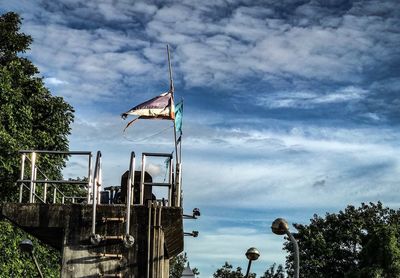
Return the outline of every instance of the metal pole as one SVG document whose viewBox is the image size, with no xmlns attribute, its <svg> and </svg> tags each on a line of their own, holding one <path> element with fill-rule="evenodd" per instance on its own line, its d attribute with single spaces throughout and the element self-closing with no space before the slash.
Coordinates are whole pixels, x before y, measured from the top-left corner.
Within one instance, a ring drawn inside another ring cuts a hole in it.
<svg viewBox="0 0 400 278">
<path fill-rule="evenodd" d="M 172 69 L 170 55 L 169 46 L 167 43 L 167 49 L 168 63 L 169 69 L 170 85 L 170 90 L 173 96 L 174 90 L 174 86 L 173 82 Z"/>
<path fill-rule="evenodd" d="M 170 168 L 169 179 L 169 183 L 170 185 L 169 184 L 168 201 L 168 206 L 172 207 L 172 189 L 173 185 L 172 181 L 173 173 L 173 159 L 171 156 L 170 161 L 170 165 L 169 169 Z"/>
<path fill-rule="evenodd" d="M 140 205 L 144 205 L 144 189 L 145 175 L 145 171 L 146 155 L 142 154 L 142 166 L 141 173 L 140 190 Z"/>
<path fill-rule="evenodd" d="M 33 201 L 35 204 L 36 200 L 36 182 L 34 182 L 33 187 Z M 33 180 L 36 181 L 37 179 L 37 167 L 35 166 L 34 172 L 34 176 Z"/>
<path fill-rule="evenodd" d="M 287 230 L 286 233 L 288 236 L 294 247 L 294 278 L 299 278 L 299 249 L 298 244 L 296 240 L 290 232 L 291 231 Z"/>
<path fill-rule="evenodd" d="M 40 275 L 41 278 L 45 278 L 44 277 L 40 269 L 39 265 L 33 252 L 31 252 L 31 255 L 38 271 Z"/>
<path fill-rule="evenodd" d="M 253 260 L 249 260 L 249 261 L 246 273 L 245 278 L 248 278 L 249 274 L 252 261 Z"/>
<path fill-rule="evenodd" d="M 125 234 L 129 236 L 130 222 L 131 202 L 132 196 L 132 192 L 131 187 L 132 189 L 132 183 L 134 183 L 135 160 L 135 154 L 133 151 L 131 154 L 130 163 L 129 174 L 127 184 L 127 189 L 126 208 L 126 230 Z"/>
<path fill-rule="evenodd" d="M 147 243 L 148 243 L 147 250 L 147 262 L 146 277 L 149 278 L 150 278 L 150 259 L 151 237 L 151 213 L 152 209 L 151 202 L 149 199 L 148 204 L 148 226 Z"/>
<path fill-rule="evenodd" d="M 36 153 L 34 152 L 32 152 L 31 157 L 31 171 L 30 188 L 29 199 L 29 203 L 33 203 L 33 199 L 34 183 L 35 171 Z"/>
<path fill-rule="evenodd" d="M 91 173 L 92 171 L 91 167 L 92 163 L 92 154 L 90 153 L 88 157 L 88 181 L 87 188 L 88 192 L 87 197 L 87 203 L 90 204 L 91 198 L 91 185 L 90 185 L 92 181 L 92 177 Z"/>
<path fill-rule="evenodd" d="M 46 182 L 44 185 L 44 196 L 43 197 L 44 203 L 46 203 L 47 197 L 47 186 L 48 186 Z M 47 180 L 47 179 L 48 178 L 44 179 Z"/>
<path fill-rule="evenodd" d="M 21 156 L 21 168 L 20 179 L 23 180 L 24 180 L 25 163 L 26 155 L 24 152 Z M 24 185 L 21 181 L 20 187 L 20 191 L 19 202 L 22 203 L 23 193 L 23 187 Z"/>
<path fill-rule="evenodd" d="M 53 193 L 53 204 L 57 203 L 56 202 L 57 189 L 55 185 L 52 186 L 54 186 Z"/>
</svg>

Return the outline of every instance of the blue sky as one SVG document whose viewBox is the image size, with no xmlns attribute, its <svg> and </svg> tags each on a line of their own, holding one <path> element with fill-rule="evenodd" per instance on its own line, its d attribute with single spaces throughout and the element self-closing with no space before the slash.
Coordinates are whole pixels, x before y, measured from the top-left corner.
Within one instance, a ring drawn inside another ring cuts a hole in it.
<svg viewBox="0 0 400 278">
<path fill-rule="evenodd" d="M 27 56 L 38 66 L 46 84 L 55 95 L 63 96 L 76 109 L 76 118 L 70 138 L 72 150 L 102 150 L 104 160 L 104 182 L 109 185 L 119 183 L 119 176 L 127 169 L 130 151 L 171 151 L 172 128 L 155 137 L 150 136 L 170 126 L 167 121 L 140 121 L 123 135 L 124 122 L 119 115 L 133 106 L 167 90 L 168 82 L 165 44 L 171 44 L 176 96 L 185 98 L 183 156 L 184 209 L 189 212 L 195 206 L 203 211 L 200 221 L 186 223 L 186 230 L 200 230 L 199 239 L 185 239 L 185 248 L 192 265 L 200 269 L 201 277 L 208 277 L 226 261 L 246 268 L 245 251 L 252 246 L 259 248 L 262 257 L 252 266 L 259 275 L 273 262 L 283 263 L 285 254 L 281 251 L 283 239 L 271 234 L 269 227 L 276 217 L 285 217 L 291 222 L 307 223 L 314 213 L 335 212 L 349 204 L 380 200 L 394 208 L 399 208 L 398 193 L 400 166 L 399 134 L 400 112 L 400 3 L 396 1 L 288 1 L 284 0 L 246 1 L 90 1 L 61 0 L 43 1 L 1 1 L 0 12 L 17 11 L 24 18 L 23 31 L 33 36 L 34 42 Z M 153 175 L 163 176 L 162 164 L 155 162 L 152 166 Z"/>
</svg>

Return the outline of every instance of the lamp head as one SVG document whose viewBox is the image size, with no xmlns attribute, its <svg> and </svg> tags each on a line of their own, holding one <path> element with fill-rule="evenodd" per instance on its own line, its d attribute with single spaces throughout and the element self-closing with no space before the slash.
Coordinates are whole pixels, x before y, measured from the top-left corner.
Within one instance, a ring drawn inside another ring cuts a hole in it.
<svg viewBox="0 0 400 278">
<path fill-rule="evenodd" d="M 278 235 L 282 235 L 286 234 L 289 229 L 289 227 L 288 223 L 285 219 L 281 218 L 277 218 L 277 219 L 273 221 L 271 228 L 272 232 Z"/>
<path fill-rule="evenodd" d="M 254 247 L 252 247 L 248 249 L 245 255 L 246 255 L 247 259 L 253 261 L 253 260 L 257 260 L 259 258 L 260 254 L 260 252 Z"/>
<path fill-rule="evenodd" d="M 200 210 L 199 208 L 194 208 L 193 211 L 193 217 L 199 217 L 201 215 Z"/>
<path fill-rule="evenodd" d="M 33 245 L 32 241 L 28 239 L 25 239 L 21 241 L 19 245 L 20 250 L 24 252 L 31 253 L 33 252 Z"/>
</svg>

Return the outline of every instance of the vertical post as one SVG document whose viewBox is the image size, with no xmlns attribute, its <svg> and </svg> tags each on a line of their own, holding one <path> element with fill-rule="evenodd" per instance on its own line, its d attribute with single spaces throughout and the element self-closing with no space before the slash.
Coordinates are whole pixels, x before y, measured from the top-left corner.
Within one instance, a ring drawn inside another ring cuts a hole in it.
<svg viewBox="0 0 400 278">
<path fill-rule="evenodd" d="M 33 203 L 34 201 L 33 197 L 34 185 L 35 168 L 36 158 L 36 154 L 37 153 L 33 152 L 31 154 L 31 172 L 30 185 L 29 202 L 29 203 Z"/>
<path fill-rule="evenodd" d="M 173 95 L 174 92 L 174 86 L 173 82 L 172 69 L 170 55 L 169 46 L 167 43 L 167 50 L 168 62 L 169 70 L 170 86 L 170 90 Z"/>
<path fill-rule="evenodd" d="M 92 235 L 95 236 L 96 218 L 96 207 L 98 200 L 97 201 L 98 197 L 97 190 L 98 186 L 97 186 L 99 174 L 100 174 L 101 162 L 100 164 L 101 158 L 101 153 L 99 150 L 97 153 L 95 165 L 93 180 L 93 185 L 92 183 L 93 189 L 92 187 L 93 193 L 92 191 L 93 196 L 92 211 Z"/>
<path fill-rule="evenodd" d="M 176 207 L 181 207 L 181 163 L 177 163 L 177 167 L 176 172 L 177 172 L 176 193 L 176 198 L 175 203 Z"/>
<path fill-rule="evenodd" d="M 298 244 L 296 240 L 293 235 L 292 235 L 288 229 L 287 228 L 286 233 L 288 236 L 294 247 L 294 278 L 299 278 L 299 249 Z"/>
<path fill-rule="evenodd" d="M 53 204 L 56 204 L 57 190 L 56 186 L 54 184 L 53 195 Z"/>
<path fill-rule="evenodd" d="M 21 156 L 21 167 L 20 180 L 24 180 L 25 164 L 26 155 L 24 152 Z M 21 182 L 20 187 L 20 191 L 19 202 L 22 203 L 23 193 L 23 188 L 24 184 L 25 183 Z"/>
<path fill-rule="evenodd" d="M 151 202 L 152 201 L 148 200 L 148 226 L 147 243 L 147 260 L 146 277 L 149 278 L 150 278 L 150 258 L 151 238 L 151 217 L 152 207 Z"/>
<path fill-rule="evenodd" d="M 91 202 L 91 191 L 92 173 L 91 175 L 92 169 L 91 170 L 92 160 L 92 156 L 91 152 L 88 156 L 88 174 L 87 191 L 87 203 L 90 204 Z"/>
<path fill-rule="evenodd" d="M 170 165 L 169 165 L 170 170 L 169 175 L 169 183 L 168 200 L 168 206 L 173 206 L 172 201 L 172 196 L 173 184 L 172 179 L 173 181 L 173 160 L 172 155 L 169 161 Z"/>
<path fill-rule="evenodd" d="M 33 201 L 35 204 L 36 200 L 36 182 L 34 182 L 33 187 Z M 33 180 L 36 181 L 37 179 L 37 168 L 35 165 L 34 171 L 34 175 Z"/>
<path fill-rule="evenodd" d="M 135 154 L 133 151 L 131 154 L 130 163 L 129 174 L 127 184 L 127 189 L 126 208 L 126 229 L 125 234 L 129 236 L 130 222 L 131 202 L 132 196 L 132 192 L 131 187 L 132 189 L 132 182 L 134 185 L 134 181 L 135 161 Z"/>
<path fill-rule="evenodd" d="M 249 274 L 252 261 L 253 260 L 249 260 L 249 261 L 246 273 L 245 278 L 248 278 Z"/>
<path fill-rule="evenodd" d="M 142 156 L 142 162 L 141 173 L 140 190 L 140 205 L 144 205 L 144 192 L 145 174 L 145 169 L 146 157 L 143 153 Z"/>
<path fill-rule="evenodd" d="M 44 183 L 44 193 L 43 197 L 44 203 L 46 203 L 47 197 L 47 190 L 48 184 L 46 183 L 48 182 Z M 46 181 L 49 179 L 45 178 Z"/>
</svg>

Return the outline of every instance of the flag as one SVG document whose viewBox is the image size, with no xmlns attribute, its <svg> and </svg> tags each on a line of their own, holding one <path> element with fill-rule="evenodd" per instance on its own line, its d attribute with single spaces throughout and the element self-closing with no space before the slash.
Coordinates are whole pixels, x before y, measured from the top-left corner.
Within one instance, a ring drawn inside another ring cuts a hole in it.
<svg viewBox="0 0 400 278">
<path fill-rule="evenodd" d="M 182 126 L 183 108 L 183 100 L 176 104 L 175 109 L 175 124 L 176 132 L 180 132 L 181 135 L 182 133 Z"/>
<path fill-rule="evenodd" d="M 172 92 L 168 92 L 160 95 L 149 100 L 134 107 L 121 115 L 124 120 L 128 115 L 136 115 L 140 117 L 138 117 L 128 123 L 124 130 L 135 121 L 139 119 L 164 119 L 175 120 L 175 114 L 173 98 Z"/>
</svg>

